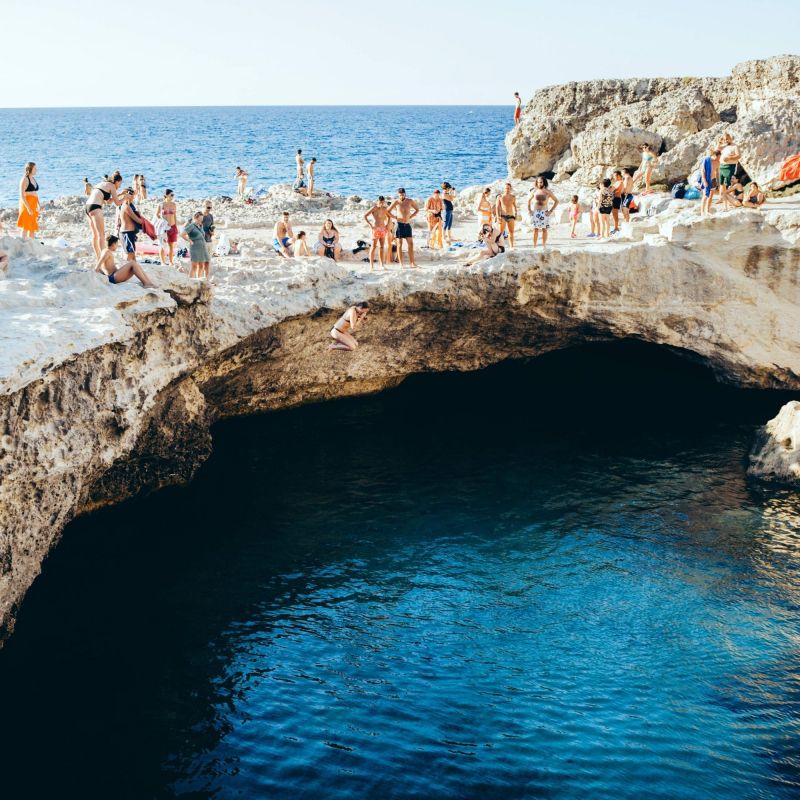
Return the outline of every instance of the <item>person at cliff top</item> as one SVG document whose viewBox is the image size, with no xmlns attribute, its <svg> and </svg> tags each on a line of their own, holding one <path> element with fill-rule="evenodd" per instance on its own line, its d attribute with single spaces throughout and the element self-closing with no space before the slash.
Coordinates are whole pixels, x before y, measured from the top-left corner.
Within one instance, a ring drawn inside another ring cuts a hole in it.
<svg viewBox="0 0 800 800">
<path fill-rule="evenodd" d="M 610 238 L 610 221 L 613 208 L 613 192 L 611 188 L 611 179 L 605 178 L 598 189 L 596 197 L 599 214 L 600 224 L 600 238 Z"/>
<path fill-rule="evenodd" d="M 503 235 L 503 231 L 501 227 L 488 224 L 483 225 L 479 234 L 479 240 L 485 245 L 486 251 L 485 258 L 491 258 L 505 251 L 505 248 L 499 243 Z"/>
<path fill-rule="evenodd" d="M 372 241 L 369 254 L 370 271 L 374 270 L 374 261 L 376 249 L 377 249 L 380 269 L 384 268 L 384 256 L 389 225 L 389 216 L 386 206 L 385 196 L 379 196 L 375 205 L 364 215 L 364 219 L 370 227 L 372 232 Z"/>
<path fill-rule="evenodd" d="M 405 242 L 408 249 L 410 268 L 417 268 L 414 258 L 413 233 L 411 222 L 419 212 L 419 207 L 416 202 L 408 198 L 404 188 L 399 188 L 397 199 L 391 204 L 388 210 L 389 216 L 397 222 L 395 237 L 397 245 L 397 256 L 401 269 L 404 265 L 402 255 L 403 243 Z M 396 210 L 396 215 L 392 212 Z"/>
<path fill-rule="evenodd" d="M 495 217 L 499 222 L 501 234 L 505 234 L 506 230 L 508 231 L 508 238 L 510 247 L 514 247 L 515 228 L 517 216 L 517 203 L 511 183 L 506 183 L 502 194 L 498 196 L 495 209 Z"/>
<path fill-rule="evenodd" d="M 307 257 L 311 255 L 306 240 L 306 232 L 301 230 L 297 234 L 293 248 L 293 253 L 294 257 Z"/>
<path fill-rule="evenodd" d="M 634 186 L 633 176 L 631 172 L 627 167 L 622 170 L 623 183 L 622 200 L 621 206 L 625 223 L 630 220 L 630 207 L 634 200 L 633 190 Z"/>
<path fill-rule="evenodd" d="M 322 256 L 338 261 L 341 256 L 340 234 L 331 219 L 326 219 L 324 222 L 319 234 L 318 240 L 314 248 L 317 255 Z"/>
<path fill-rule="evenodd" d="M 491 188 L 486 188 L 482 193 L 477 205 L 476 210 L 480 217 L 481 226 L 486 225 L 491 225 L 493 221 L 494 210 L 490 201 Z"/>
<path fill-rule="evenodd" d="M 521 99 L 519 93 L 515 91 L 514 96 L 515 100 L 514 121 L 515 125 L 519 125 L 521 118 Z"/>
<path fill-rule="evenodd" d="M 208 280 L 209 274 L 210 259 L 209 250 L 205 240 L 202 222 L 203 218 L 203 212 L 198 210 L 184 227 L 181 236 L 190 243 L 190 254 L 191 268 L 190 277 L 198 279 L 204 279 Z"/>
<path fill-rule="evenodd" d="M 536 179 L 535 186 L 528 199 L 527 205 L 529 216 L 529 222 L 533 232 L 533 246 L 537 246 L 539 233 L 542 233 L 542 246 L 546 246 L 550 221 L 550 216 L 559 203 L 557 197 L 549 190 L 547 179 L 541 176 Z M 548 200 L 552 201 L 552 206 L 548 207 Z"/>
<path fill-rule="evenodd" d="M 581 208 L 578 195 L 572 195 L 569 211 L 569 220 L 571 224 L 571 238 L 577 238 L 576 228 L 580 218 Z"/>
<path fill-rule="evenodd" d="M 121 240 L 124 246 L 127 261 L 135 261 L 137 235 L 143 223 L 143 219 L 138 212 L 134 204 L 135 190 L 130 187 L 123 191 L 121 195 L 123 203 L 119 210 L 120 230 Z"/>
<path fill-rule="evenodd" d="M 283 211 L 281 219 L 276 222 L 273 231 L 273 249 L 280 255 L 287 258 L 292 256 L 291 250 L 289 249 L 293 242 L 294 237 L 289 218 L 289 211 Z"/>
<path fill-rule="evenodd" d="M 306 190 L 306 194 L 308 197 L 312 197 L 314 188 L 315 176 L 316 157 L 312 157 L 309 162 L 306 168 L 306 172 L 308 180 L 308 185 Z"/>
<path fill-rule="evenodd" d="M 619 215 L 622 204 L 623 195 L 625 186 L 625 182 L 621 170 L 614 170 L 611 184 L 612 194 L 612 216 L 614 226 L 610 233 L 613 235 L 619 232 Z"/>
<path fill-rule="evenodd" d="M 39 205 L 39 185 L 35 178 L 37 168 L 35 162 L 28 162 L 25 166 L 23 175 L 19 185 L 19 211 L 17 225 L 21 230 L 23 238 L 34 238 L 35 233 L 38 229 Z"/>
<path fill-rule="evenodd" d="M 296 155 L 296 178 L 293 184 L 293 190 L 301 194 L 306 195 L 306 185 L 304 179 L 304 160 L 302 156 L 302 150 L 298 148 Z"/>
<path fill-rule="evenodd" d="M 174 266 L 175 246 L 178 239 L 177 214 L 177 208 L 174 198 L 174 191 L 166 188 L 162 201 L 156 207 L 156 231 L 159 243 L 159 252 L 162 265 Z"/>
<path fill-rule="evenodd" d="M 720 150 L 712 147 L 708 155 L 703 160 L 701 164 L 701 190 L 703 196 L 701 202 L 701 215 L 705 215 L 711 213 L 711 204 L 714 192 L 718 186 L 718 182 Z"/>
<path fill-rule="evenodd" d="M 641 146 L 642 156 L 641 165 L 634 175 L 634 182 L 640 180 L 644 180 L 645 185 L 644 196 L 653 193 L 650 184 L 654 166 L 658 163 L 658 157 L 654 149 L 651 145 L 647 143 Z"/>
<path fill-rule="evenodd" d="M 111 284 L 119 284 L 128 280 L 133 276 L 137 277 L 144 287 L 149 289 L 156 288 L 145 272 L 135 260 L 128 260 L 120 269 L 116 268 L 114 255 L 120 241 L 117 236 L 112 235 L 107 237 L 105 246 L 97 260 L 96 271 L 106 276 Z"/>
<path fill-rule="evenodd" d="M 442 218 L 444 205 L 443 204 L 440 190 L 436 189 L 428 199 L 425 204 L 425 210 L 429 232 L 428 245 L 431 248 L 441 249 L 443 245 L 443 237 L 442 228 L 443 222 Z"/>
<path fill-rule="evenodd" d="M 92 236 L 92 246 L 96 256 L 99 257 L 103 249 L 103 241 L 105 237 L 105 225 L 103 213 L 103 206 L 107 203 L 112 202 L 118 207 L 122 205 L 122 199 L 116 194 L 124 180 L 118 170 L 109 177 L 104 175 L 104 180 L 97 184 L 92 190 L 86 201 L 85 210 Z"/>
<path fill-rule="evenodd" d="M 720 186 L 729 187 L 737 169 L 740 159 L 740 152 L 738 147 L 734 142 L 731 133 L 725 133 L 721 138 L 718 146 L 721 151 L 719 169 L 719 182 Z"/>
<path fill-rule="evenodd" d="M 756 182 L 752 182 L 748 186 L 742 203 L 743 207 L 750 208 L 758 208 L 765 203 L 766 197 L 761 191 L 759 186 Z"/>
<path fill-rule="evenodd" d="M 444 213 L 443 232 L 447 245 L 452 245 L 452 235 L 453 217 L 455 197 L 455 189 L 450 183 L 445 181 L 442 185 Z"/>
<path fill-rule="evenodd" d="M 369 310 L 369 303 L 361 302 L 348 308 L 337 321 L 331 330 L 330 335 L 335 341 L 328 349 L 335 350 L 353 351 L 358 347 L 358 343 L 352 333 L 365 319 Z"/>
<path fill-rule="evenodd" d="M 248 176 L 248 173 L 239 166 L 236 166 L 235 177 L 237 180 L 237 196 L 242 200 L 245 196 Z"/>
</svg>

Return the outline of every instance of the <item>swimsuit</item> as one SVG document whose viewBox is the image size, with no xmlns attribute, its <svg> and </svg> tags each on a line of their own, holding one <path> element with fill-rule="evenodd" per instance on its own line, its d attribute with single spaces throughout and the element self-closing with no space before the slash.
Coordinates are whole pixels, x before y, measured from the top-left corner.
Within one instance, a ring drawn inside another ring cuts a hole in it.
<svg viewBox="0 0 800 800">
<path fill-rule="evenodd" d="M 110 283 L 115 284 L 117 283 L 115 276 L 115 273 L 112 273 L 108 275 L 108 279 Z"/>
<path fill-rule="evenodd" d="M 386 237 L 387 229 L 385 226 L 375 226 L 373 229 L 373 239 L 378 240 L 382 240 Z"/>
<path fill-rule="evenodd" d="M 443 199 L 444 209 L 444 224 L 443 226 L 444 230 L 449 230 L 452 228 L 453 218 L 453 203 L 447 199 Z"/>
<path fill-rule="evenodd" d="M 397 230 L 395 236 L 399 239 L 403 239 L 412 238 L 413 234 L 411 224 L 407 222 L 403 222 L 397 221 Z"/>
<path fill-rule="evenodd" d="M 26 197 L 24 202 L 20 198 L 17 226 L 24 231 L 32 233 L 38 230 L 39 199 L 37 193 L 39 188 L 37 183 L 28 177 L 28 186 L 25 191 Z M 30 214 L 25 207 L 26 202 L 31 209 Z"/>
<path fill-rule="evenodd" d="M 292 188 L 296 191 L 301 188 L 305 188 L 305 183 L 303 179 L 302 178 L 298 178 L 294 183 Z"/>
<path fill-rule="evenodd" d="M 536 209 L 532 214 L 529 221 L 533 229 L 544 230 L 549 229 L 550 225 L 549 217 L 545 210 L 541 209 Z"/>
<path fill-rule="evenodd" d="M 125 248 L 125 253 L 135 253 L 136 249 L 137 233 L 134 229 L 134 231 L 121 231 L 121 238 Z"/>
<path fill-rule="evenodd" d="M 283 254 L 283 250 L 282 246 L 288 248 L 289 241 L 289 237 L 283 237 L 279 240 L 276 238 L 273 239 L 273 247 L 276 252 Z"/>
<path fill-rule="evenodd" d="M 575 220 L 579 218 L 580 213 L 579 208 L 575 207 L 570 209 L 569 215 L 569 219 L 571 220 Z"/>
<path fill-rule="evenodd" d="M 610 189 L 606 188 L 601 190 L 599 208 L 599 213 L 607 215 L 611 213 L 613 206 L 613 194 Z"/>
<path fill-rule="evenodd" d="M 329 258 L 334 259 L 335 255 L 334 244 L 336 238 L 335 235 L 329 236 L 322 235 L 321 238 L 324 249 L 324 255 Z"/>
<path fill-rule="evenodd" d="M 501 218 L 507 221 L 512 220 L 516 220 L 516 215 L 503 214 Z"/>
<path fill-rule="evenodd" d="M 622 200 L 622 206 L 629 208 L 634 198 L 633 194 L 629 193 L 624 196 Z"/>
</svg>

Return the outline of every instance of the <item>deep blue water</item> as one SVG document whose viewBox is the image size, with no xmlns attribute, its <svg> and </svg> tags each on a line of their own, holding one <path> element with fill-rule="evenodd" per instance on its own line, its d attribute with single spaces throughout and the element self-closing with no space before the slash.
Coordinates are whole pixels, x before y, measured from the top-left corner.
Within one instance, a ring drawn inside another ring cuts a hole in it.
<svg viewBox="0 0 800 800">
<path fill-rule="evenodd" d="M 800 495 L 749 483 L 744 463 L 756 424 L 775 413 L 783 396 L 721 389 L 701 370 L 647 347 L 595 347 L 467 375 L 417 377 L 385 394 L 226 423 L 215 430 L 215 453 L 189 488 L 171 489 L 74 522 L 21 609 L 17 631 L 0 655 L 2 787 L 6 797 L 154 798 L 649 798 L 797 798 L 800 783 Z"/>
<path fill-rule="evenodd" d="M 401 185 L 415 196 L 423 196 L 447 179 L 459 189 L 506 175 L 504 135 L 513 122 L 508 107 L 484 106 L 385 106 L 377 107 L 259 107 L 40 109 L 0 109 L 0 204 L 15 203 L 24 162 L 36 161 L 43 198 L 48 199 L 82 192 L 84 176 L 92 182 L 118 168 L 128 184 L 134 173 L 145 174 L 150 191 L 160 196 L 168 186 L 184 198 L 235 193 L 234 167 L 241 166 L 250 173 L 250 184 L 257 187 L 295 180 L 295 150 L 302 147 L 305 158 L 317 157 L 317 181 L 320 188 L 342 194 L 391 194 Z"/>
</svg>

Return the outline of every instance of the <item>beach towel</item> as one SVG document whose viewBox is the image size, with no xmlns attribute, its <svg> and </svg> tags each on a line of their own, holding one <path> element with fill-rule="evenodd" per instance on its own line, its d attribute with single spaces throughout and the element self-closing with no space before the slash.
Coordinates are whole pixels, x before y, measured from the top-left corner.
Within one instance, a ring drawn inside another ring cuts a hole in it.
<svg viewBox="0 0 800 800">
<path fill-rule="evenodd" d="M 142 231 L 152 240 L 156 240 L 157 236 L 156 233 L 155 228 L 149 219 L 144 218 L 141 227 Z"/>
<path fill-rule="evenodd" d="M 782 166 L 778 178 L 781 182 L 788 182 L 800 180 L 800 153 L 787 159 Z"/>
</svg>

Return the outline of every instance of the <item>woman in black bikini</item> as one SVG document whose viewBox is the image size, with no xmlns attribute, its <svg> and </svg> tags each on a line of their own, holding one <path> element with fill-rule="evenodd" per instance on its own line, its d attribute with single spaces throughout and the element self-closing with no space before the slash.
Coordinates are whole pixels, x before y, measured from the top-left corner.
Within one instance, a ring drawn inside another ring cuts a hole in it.
<svg viewBox="0 0 800 800">
<path fill-rule="evenodd" d="M 367 315 L 369 310 L 369 304 L 365 301 L 349 307 L 337 321 L 331 330 L 330 335 L 335 341 L 328 349 L 335 350 L 353 351 L 358 347 L 358 343 L 351 332 L 355 330 L 363 321 Z"/>
<path fill-rule="evenodd" d="M 93 188 L 86 202 L 85 211 L 88 218 L 92 237 L 92 246 L 98 259 L 102 251 L 105 238 L 105 230 L 103 212 L 104 203 L 112 202 L 117 206 L 121 206 L 123 201 L 117 192 L 123 181 L 122 177 L 117 170 L 112 176 L 108 176 Z"/>
<path fill-rule="evenodd" d="M 317 255 L 327 257 L 337 261 L 341 255 L 341 247 L 339 243 L 339 233 L 331 219 L 326 219 L 320 232 L 316 250 Z"/>
</svg>

